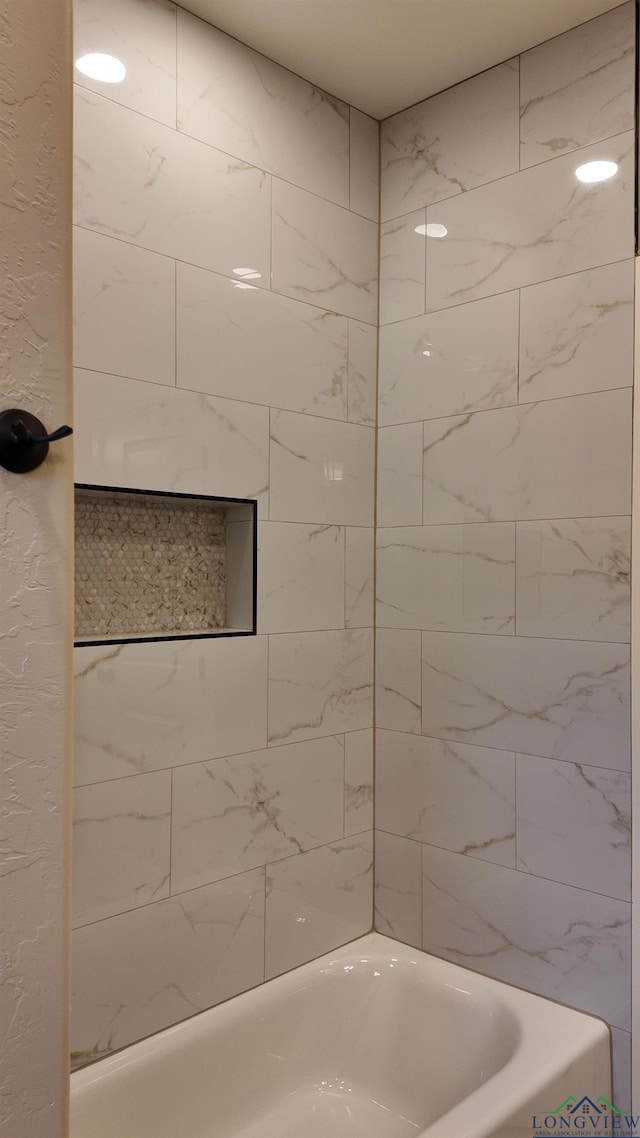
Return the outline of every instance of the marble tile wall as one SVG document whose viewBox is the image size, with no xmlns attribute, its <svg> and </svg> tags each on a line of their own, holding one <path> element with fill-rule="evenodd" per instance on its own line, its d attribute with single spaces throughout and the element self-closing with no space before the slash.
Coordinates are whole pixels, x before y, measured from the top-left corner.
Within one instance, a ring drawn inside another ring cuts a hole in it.
<svg viewBox="0 0 640 1138">
<path fill-rule="evenodd" d="M 612 1027 L 617 1103 L 628 1106 L 630 917 L 629 694 L 629 546 L 634 224 L 634 5 L 628 3 L 383 122 L 381 137 L 381 260 L 376 618 L 376 923 L 381 931 L 473 968 L 602 1016 Z M 616 160 L 620 169 L 612 181 L 586 187 L 575 180 L 575 167 L 596 157 Z M 427 235 L 433 225 L 447 228 L 446 236 Z"/>
<path fill-rule="evenodd" d="M 76 54 L 98 49 L 119 56 L 129 70 L 122 85 L 105 87 L 76 73 L 75 268 L 75 395 L 76 481 L 257 499 L 259 508 L 258 635 L 252 638 L 76 648 L 73 1030 L 75 1061 L 83 1064 L 367 932 L 372 922 L 373 582 L 377 329 L 378 123 L 252 51 L 166 0 L 76 0 Z"/>
</svg>

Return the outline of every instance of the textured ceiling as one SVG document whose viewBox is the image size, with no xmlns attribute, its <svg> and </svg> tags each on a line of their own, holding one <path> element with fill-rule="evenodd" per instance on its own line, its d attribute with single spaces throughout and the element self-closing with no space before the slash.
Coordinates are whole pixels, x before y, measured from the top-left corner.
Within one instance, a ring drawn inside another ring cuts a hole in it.
<svg viewBox="0 0 640 1138">
<path fill-rule="evenodd" d="M 181 5 L 333 94 L 377 118 L 383 118 L 620 4 L 620 0 L 180 0 Z"/>
</svg>

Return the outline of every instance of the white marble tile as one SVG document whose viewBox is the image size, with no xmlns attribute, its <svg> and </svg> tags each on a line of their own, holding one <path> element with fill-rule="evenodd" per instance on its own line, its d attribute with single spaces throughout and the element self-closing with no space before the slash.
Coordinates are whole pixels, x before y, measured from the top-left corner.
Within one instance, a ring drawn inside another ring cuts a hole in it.
<svg viewBox="0 0 640 1138">
<path fill-rule="evenodd" d="M 177 264 L 177 386 L 215 395 L 341 419 L 347 418 L 348 322 L 346 318 L 260 288 L 238 288 L 239 281 L 188 265 Z"/>
<path fill-rule="evenodd" d="M 73 922 L 75 926 L 87 924 L 168 896 L 170 879 L 171 772 L 162 771 L 149 774 L 76 788 L 73 797 Z"/>
<path fill-rule="evenodd" d="M 427 221 L 446 225 L 448 236 L 429 242 L 426 291 L 427 309 L 438 309 L 634 256 L 634 208 L 633 135 L 630 131 L 607 141 L 525 170 L 427 210 Z M 590 186 L 579 182 L 574 175 L 577 165 L 597 159 L 613 160 L 620 167 L 613 179 Z"/>
<path fill-rule="evenodd" d="M 349 320 L 348 385 L 348 421 L 371 426 L 376 426 L 377 368 L 377 327 L 356 321 Z"/>
<path fill-rule="evenodd" d="M 293 968 L 369 931 L 372 924 L 372 885 L 373 841 L 370 833 L 346 839 L 270 865 L 267 871 L 265 962 L 267 979 Z"/>
<path fill-rule="evenodd" d="M 332 629 L 344 627 L 345 582 L 345 529 L 337 526 L 271 522 L 262 522 L 258 534 L 258 632 L 263 633 Z"/>
<path fill-rule="evenodd" d="M 344 824 L 344 747 L 342 737 L 332 737 L 190 765 L 173 772 L 171 871 L 172 893 L 179 893 L 341 838 Z"/>
<path fill-rule="evenodd" d="M 378 727 L 392 730 L 416 733 L 421 733 L 422 700 L 421 685 L 421 635 L 419 631 L 382 628 L 378 626 L 376 630 L 376 722 Z"/>
<path fill-rule="evenodd" d="M 633 338 L 634 262 L 627 260 L 528 287 L 521 291 L 519 402 L 553 398 L 632 385 L 633 379 Z"/>
<path fill-rule="evenodd" d="M 175 265 L 171 259 L 75 226 L 73 239 L 74 315 L 74 364 L 81 368 L 175 386 Z"/>
<path fill-rule="evenodd" d="M 377 483 L 377 524 L 382 527 L 421 525 L 423 511 L 422 496 L 423 428 L 420 422 L 382 428 L 378 432 Z"/>
<path fill-rule="evenodd" d="M 556 521 L 522 522 L 517 523 L 516 551 L 517 581 L 517 631 L 520 635 L 621 642 L 629 642 L 630 600 L 630 517 L 609 517 L 602 518 L 563 519 Z"/>
<path fill-rule="evenodd" d="M 179 8 L 178 17 L 178 128 L 185 133 L 346 207 L 349 195 L 349 106 L 190 13 Z"/>
<path fill-rule="evenodd" d="M 423 637 L 423 734 L 620 770 L 629 768 L 629 650 L 623 645 L 513 637 L 500 637 L 424 632 Z"/>
<path fill-rule="evenodd" d="M 346 733 L 344 739 L 345 776 L 344 781 L 344 811 L 345 817 L 344 832 L 346 836 L 361 833 L 372 828 L 374 803 L 373 798 L 373 728 Z"/>
<path fill-rule="evenodd" d="M 373 720 L 373 634 L 371 629 L 348 629 L 343 631 L 315 632 L 271 636 L 269 648 L 269 744 L 273 746 L 342 732 L 369 728 Z"/>
<path fill-rule="evenodd" d="M 463 417 L 436 420 L 424 423 L 424 523 L 435 523 L 616 515 L 630 513 L 631 391 L 619 390 L 470 414 Z"/>
<path fill-rule="evenodd" d="M 425 234 L 416 232 L 417 227 L 425 225 L 425 210 L 419 210 L 383 223 L 380 229 L 380 325 L 417 316 L 425 311 Z"/>
<path fill-rule="evenodd" d="M 73 6 L 74 60 L 89 52 L 99 51 L 115 56 L 126 66 L 125 80 L 108 87 L 108 98 L 133 110 L 174 127 L 176 123 L 176 6 L 166 0 L 147 3 L 134 0 L 76 0 Z M 74 67 L 74 82 L 98 94 L 106 95 L 105 83 L 88 78 Z"/>
<path fill-rule="evenodd" d="M 380 625 L 388 627 L 465 632 L 513 633 L 515 621 L 515 524 L 508 523 L 415 527 L 395 527 L 377 530 L 377 619 Z"/>
<path fill-rule="evenodd" d="M 205 760 L 220 756 L 256 750 L 266 746 L 267 696 L 267 637 L 241 637 L 76 648 L 75 653 L 75 783 L 81 785 Z"/>
<path fill-rule="evenodd" d="M 467 967 L 605 1018 L 609 1023 L 626 1028 L 629 1022 L 629 986 L 630 906 L 626 903 L 428 846 L 423 846 L 423 948 Z"/>
<path fill-rule="evenodd" d="M 633 4 L 627 3 L 547 41 L 520 56 L 520 155 L 523 168 L 634 128 L 634 59 L 635 33 Z"/>
<path fill-rule="evenodd" d="M 345 627 L 368 627 L 374 624 L 374 574 L 375 564 L 374 529 L 347 527 L 346 532 L 345 587 Z"/>
<path fill-rule="evenodd" d="M 351 106 L 350 111 L 350 186 L 349 205 L 350 209 L 372 220 L 377 222 L 379 214 L 379 122 Z"/>
<path fill-rule="evenodd" d="M 272 520 L 303 521 L 342 525 L 373 526 L 374 466 L 374 432 L 372 428 L 315 417 L 274 410 L 271 414 L 270 443 L 270 516 Z"/>
<path fill-rule="evenodd" d="M 518 292 L 512 292 L 399 322 L 380 330 L 379 393 L 379 420 L 381 425 L 427 419 L 516 404 L 518 391 Z"/>
<path fill-rule="evenodd" d="M 273 180 L 272 258 L 272 283 L 275 291 L 372 324 L 377 320 L 377 224 L 285 182 Z"/>
<path fill-rule="evenodd" d="M 74 212 L 77 224 L 230 276 L 234 267 L 251 266 L 261 273 L 264 286 L 268 287 L 270 264 L 270 178 L 266 174 L 208 146 L 81 88 L 76 95 L 74 123 L 76 143 Z"/>
<path fill-rule="evenodd" d="M 616 1028 L 611 1028 L 611 1035 L 613 1071 L 613 1096 L 612 1100 L 617 1109 L 626 1112 L 631 1110 L 631 1036 L 629 1032 Z"/>
<path fill-rule="evenodd" d="M 258 869 L 77 930 L 73 933 L 72 1056 L 76 1061 L 95 1059 L 186 1018 L 262 982 L 264 978 L 264 869 Z"/>
<path fill-rule="evenodd" d="M 518 60 L 514 59 L 495 67 L 405 110 L 383 122 L 381 136 L 381 157 L 382 219 L 389 219 L 504 176 L 518 169 Z"/>
<path fill-rule="evenodd" d="M 258 499 L 259 514 L 265 515 L 268 508 L 268 488 L 269 412 L 266 408 L 77 369 L 74 376 L 75 446 L 75 477 L 77 482 Z"/>
<path fill-rule="evenodd" d="M 631 805 L 630 798 L 630 774 L 528 755 L 518 755 L 516 760 L 518 868 L 539 876 L 625 900 L 630 900 Z"/>
<path fill-rule="evenodd" d="M 376 761 L 376 825 L 377 829 L 499 864 L 515 868 L 515 761 L 512 753 L 396 732 L 381 730 L 377 734 Z"/>
<path fill-rule="evenodd" d="M 375 832 L 375 928 L 380 933 L 420 948 L 422 940 L 421 929 L 421 865 L 422 851 L 420 843 L 380 831 Z"/>
</svg>

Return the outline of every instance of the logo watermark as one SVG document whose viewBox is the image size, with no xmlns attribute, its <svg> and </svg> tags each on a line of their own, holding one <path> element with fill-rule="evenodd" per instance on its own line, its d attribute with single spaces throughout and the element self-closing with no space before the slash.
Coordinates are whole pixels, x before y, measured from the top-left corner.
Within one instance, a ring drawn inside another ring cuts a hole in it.
<svg viewBox="0 0 640 1138">
<path fill-rule="evenodd" d="M 580 1099 L 570 1094 L 555 1110 L 537 1112 L 532 1118 L 532 1138 L 556 1138 L 560 1135 L 573 1135 L 594 1134 L 601 1138 L 640 1138 L 640 1114 L 618 1110 L 605 1096 L 599 1096 L 594 1100 L 584 1094 Z"/>
</svg>

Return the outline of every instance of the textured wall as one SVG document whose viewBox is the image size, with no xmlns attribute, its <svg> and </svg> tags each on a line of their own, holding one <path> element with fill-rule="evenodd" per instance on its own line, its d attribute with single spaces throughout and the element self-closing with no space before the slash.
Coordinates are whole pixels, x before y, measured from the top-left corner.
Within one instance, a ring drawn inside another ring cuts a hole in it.
<svg viewBox="0 0 640 1138">
<path fill-rule="evenodd" d="M 489 974 L 596 1013 L 613 1025 L 617 1102 L 628 1107 L 630 834 L 629 801 L 629 545 L 634 223 L 634 5 L 628 4 L 385 121 L 381 139 L 382 202 L 377 569 L 377 928 Z M 593 158 L 614 158 L 621 169 L 612 181 L 588 188 L 575 180 L 575 167 Z M 445 226 L 446 237 L 424 236 L 427 224 Z"/>
<path fill-rule="evenodd" d="M 71 554 L 70 516 L 71 442 L 57 443 L 43 468 L 24 477 L 0 470 L 0 578 L 2 655 L 0 665 L 0 764 L 2 768 L 2 846 L 0 852 L 0 1037 L 0 1133 L 7 1138 L 64 1138 L 67 1109 L 67 881 L 66 820 L 68 739 Z M 5 0 L 0 11 L 0 223 L 2 234 L 2 281 L 0 291 L 1 408 L 24 407 L 41 416 L 47 427 L 56 428 L 70 417 L 70 15 L 65 0 Z"/>
<path fill-rule="evenodd" d="M 148 1034 L 365 932 L 371 926 L 374 445 L 377 305 L 378 125 L 164 0 L 79 0 L 76 12 L 76 54 L 98 46 L 122 58 L 129 71 L 124 83 L 109 88 L 76 75 L 75 384 L 78 481 L 259 499 L 258 637 L 76 649 L 73 1050 L 80 1062 Z M 258 274 L 243 281 L 234 268 Z"/>
</svg>

